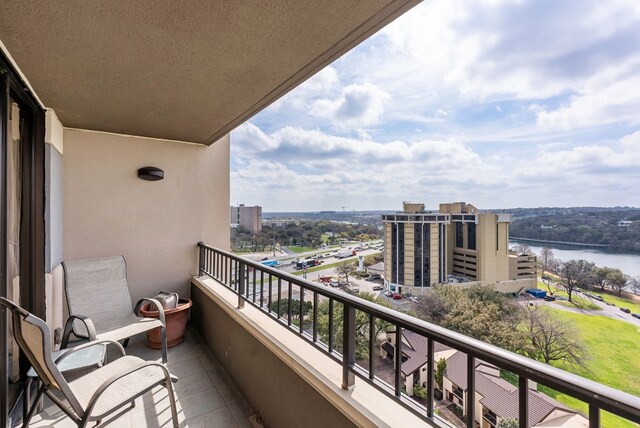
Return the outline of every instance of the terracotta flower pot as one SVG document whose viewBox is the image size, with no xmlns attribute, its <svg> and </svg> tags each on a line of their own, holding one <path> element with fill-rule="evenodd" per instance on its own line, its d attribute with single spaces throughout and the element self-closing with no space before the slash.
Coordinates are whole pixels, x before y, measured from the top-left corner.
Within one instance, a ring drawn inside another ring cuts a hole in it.
<svg viewBox="0 0 640 428">
<path fill-rule="evenodd" d="M 167 347 L 170 348 L 178 345 L 183 342 L 189 314 L 189 309 L 192 305 L 192 301 L 188 299 L 180 299 L 176 308 L 168 309 L 164 310 L 166 324 L 167 338 Z M 147 331 L 147 337 L 148 345 L 154 349 L 161 349 L 162 339 L 160 327 Z M 145 317 L 158 318 L 160 314 L 155 310 L 151 310 L 149 302 L 140 308 L 140 314 Z"/>
</svg>

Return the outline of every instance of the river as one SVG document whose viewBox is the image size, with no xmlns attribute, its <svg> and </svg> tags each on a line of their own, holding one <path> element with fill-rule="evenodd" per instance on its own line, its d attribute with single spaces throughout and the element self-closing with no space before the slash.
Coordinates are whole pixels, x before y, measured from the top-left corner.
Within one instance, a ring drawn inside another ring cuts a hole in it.
<svg viewBox="0 0 640 428">
<path fill-rule="evenodd" d="M 623 273 L 633 276 L 640 276 L 640 254 L 611 253 L 592 249 L 582 249 L 570 247 L 556 246 L 547 246 L 553 250 L 554 259 L 558 260 L 567 261 L 573 259 L 583 259 L 595 263 L 596 266 L 601 267 L 605 266 L 620 269 Z M 532 243 L 527 243 L 531 249 L 533 253 L 539 257 L 543 247 Z M 509 247 L 526 244 L 519 242 L 509 240 Z"/>
</svg>

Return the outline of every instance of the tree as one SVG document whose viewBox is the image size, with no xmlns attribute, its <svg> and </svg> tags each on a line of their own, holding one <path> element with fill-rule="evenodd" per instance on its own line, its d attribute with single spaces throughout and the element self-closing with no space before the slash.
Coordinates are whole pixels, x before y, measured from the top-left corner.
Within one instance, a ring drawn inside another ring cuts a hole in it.
<svg viewBox="0 0 640 428">
<path fill-rule="evenodd" d="M 416 316 L 427 321 L 435 323 L 444 327 L 512 351 L 520 351 L 525 339 L 524 333 L 517 327 L 520 321 L 521 315 L 519 308 L 516 304 L 490 286 L 475 285 L 468 288 L 445 286 L 439 286 L 433 287 L 430 293 L 423 297 L 416 306 Z"/>
<path fill-rule="evenodd" d="M 614 270 L 608 267 L 597 267 L 594 271 L 592 277 L 592 281 L 594 285 L 600 287 L 603 292 L 608 282 L 608 278 L 609 274 Z"/>
<path fill-rule="evenodd" d="M 530 347 L 525 352 L 529 357 L 548 364 L 555 362 L 562 362 L 570 364 L 581 365 L 585 354 L 585 348 L 579 340 L 579 334 L 571 325 L 563 321 L 552 316 L 548 311 L 538 306 L 533 306 L 526 309 L 527 315 L 525 321 L 524 329 L 528 337 Z"/>
<path fill-rule="evenodd" d="M 284 316 L 288 316 L 288 312 L 289 298 L 282 298 L 282 299 L 274 301 L 268 306 L 270 310 L 277 313 L 278 317 Z M 299 320 L 300 316 L 300 300 L 296 299 L 291 299 L 291 310 L 292 320 Z M 303 308 L 303 317 L 306 317 L 311 310 L 313 306 L 312 302 L 305 300 Z M 278 313 L 278 306 L 281 309 Z"/>
<path fill-rule="evenodd" d="M 362 360 L 368 357 L 369 345 L 369 315 L 361 311 L 356 311 L 355 329 L 356 347 L 356 358 Z M 334 347 L 340 351 L 343 343 L 343 328 L 344 304 L 334 303 L 333 319 Z M 319 304 L 318 311 L 318 334 L 321 341 L 328 344 L 329 340 L 329 300 L 324 300 Z M 378 338 L 381 332 L 391 328 L 391 324 L 376 317 L 375 324 L 374 338 Z M 390 307 L 388 303 L 383 299 L 376 297 L 371 293 L 362 292 L 359 297 L 386 307 Z"/>
<path fill-rule="evenodd" d="M 561 278 L 561 284 L 568 294 L 568 301 L 572 302 L 572 294 L 576 287 L 586 287 L 589 283 L 589 281 L 595 268 L 595 264 L 582 259 L 580 260 L 570 260 L 560 265 L 559 274 Z"/>
<path fill-rule="evenodd" d="M 618 296 L 620 296 L 623 290 L 627 285 L 630 280 L 630 277 L 626 275 L 619 269 L 611 269 L 607 276 L 607 282 L 611 289 L 617 292 Z"/>
<path fill-rule="evenodd" d="M 543 274 L 548 271 L 549 271 L 551 267 L 553 264 L 554 259 L 554 255 L 552 249 L 547 247 L 543 247 L 540 253 L 540 260 L 542 264 L 542 268 Z"/>
<path fill-rule="evenodd" d="M 334 268 L 335 272 L 337 273 L 339 277 L 344 277 L 346 282 L 349 282 L 349 276 L 356 272 L 358 268 L 355 262 L 347 261 L 342 263 L 341 263 Z"/>
<path fill-rule="evenodd" d="M 500 418 L 496 425 L 496 428 L 519 428 L 519 420 L 514 418 Z"/>
<path fill-rule="evenodd" d="M 374 253 L 376 254 L 371 254 L 364 257 L 364 263 L 363 261 L 364 266 L 368 267 L 380 262 L 384 261 L 384 257 L 382 253 Z"/>
<path fill-rule="evenodd" d="M 443 389 L 443 381 L 444 373 L 446 369 L 447 366 L 445 358 L 441 358 L 436 362 L 435 380 L 438 386 L 442 391 Z"/>
<path fill-rule="evenodd" d="M 423 296 L 415 308 L 417 317 L 424 320 L 441 326 L 444 321 L 445 316 L 449 313 L 450 309 L 447 299 L 440 293 L 434 291 Z"/>
</svg>

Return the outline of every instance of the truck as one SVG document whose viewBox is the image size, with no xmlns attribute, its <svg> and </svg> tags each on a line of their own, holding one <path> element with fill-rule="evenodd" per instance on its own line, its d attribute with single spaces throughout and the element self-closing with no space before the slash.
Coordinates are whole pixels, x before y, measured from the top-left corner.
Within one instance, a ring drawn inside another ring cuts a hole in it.
<svg viewBox="0 0 640 428">
<path fill-rule="evenodd" d="M 349 250 L 342 250 L 340 251 L 336 254 L 336 258 L 340 259 L 349 257 L 357 255 L 355 250 L 347 249 Z"/>
<path fill-rule="evenodd" d="M 321 263 L 320 261 L 313 259 L 306 259 L 308 260 L 300 261 L 296 262 L 295 269 L 311 268 L 312 267 L 320 265 Z"/>
</svg>

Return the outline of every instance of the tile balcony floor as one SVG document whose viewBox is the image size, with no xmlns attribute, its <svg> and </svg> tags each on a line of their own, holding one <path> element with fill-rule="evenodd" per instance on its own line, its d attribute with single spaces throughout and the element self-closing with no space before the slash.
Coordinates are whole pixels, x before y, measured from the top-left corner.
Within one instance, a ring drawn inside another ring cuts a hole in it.
<svg viewBox="0 0 640 428">
<path fill-rule="evenodd" d="M 249 418 L 253 413 L 243 396 L 239 392 L 227 374 L 215 358 L 202 343 L 196 331 L 189 327 L 183 344 L 168 350 L 168 367 L 171 373 L 179 377 L 179 381 L 174 385 L 176 397 L 180 427 L 228 427 L 251 428 Z M 111 417 L 98 426 L 119 427 L 172 427 L 170 406 L 165 387 L 157 387 L 136 400 L 136 406 L 118 417 Z M 33 417 L 30 427 L 76 427 L 75 423 L 46 397 L 43 411 Z M 151 349 L 146 346 L 146 339 L 143 334 L 131 339 L 129 346 L 125 350 L 128 355 L 135 355 L 147 360 L 161 360 L 160 351 Z M 94 421 L 87 426 L 96 426 Z"/>
</svg>

